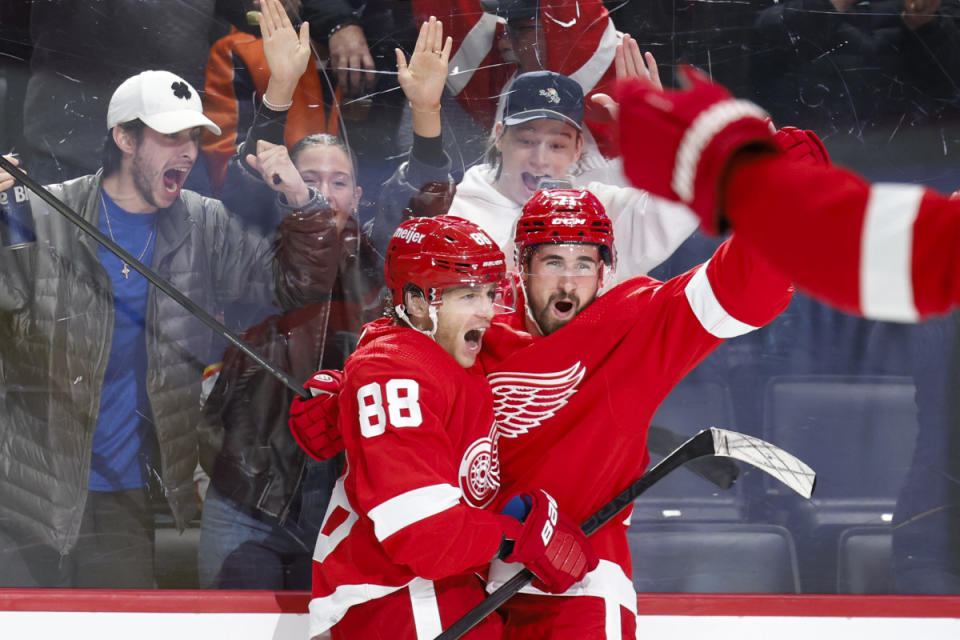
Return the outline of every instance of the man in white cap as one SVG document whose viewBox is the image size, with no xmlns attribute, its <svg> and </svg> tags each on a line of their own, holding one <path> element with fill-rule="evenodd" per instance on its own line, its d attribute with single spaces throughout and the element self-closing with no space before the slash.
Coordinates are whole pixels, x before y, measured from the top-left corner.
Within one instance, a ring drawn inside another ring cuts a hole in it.
<svg viewBox="0 0 960 640">
<path fill-rule="evenodd" d="M 192 479 L 197 460 L 196 434 L 202 366 L 222 354 L 223 346 L 206 326 L 166 295 L 158 294 L 146 279 L 35 196 L 30 198 L 37 240 L 27 246 L 0 249 L 0 564 L 0 586 L 153 587 L 153 509 L 147 487 L 160 488 L 180 528 L 195 514 L 197 503 Z M 167 71 L 146 71 L 124 81 L 110 99 L 102 170 L 49 188 L 53 194 L 205 310 L 214 314 L 236 299 L 267 305 L 272 299 L 273 273 L 269 242 L 242 229 L 219 202 L 181 188 L 197 158 L 201 130 L 220 131 L 203 113 L 199 93 L 182 78 Z M 313 191 L 306 202 L 281 193 L 277 205 L 289 211 L 323 207 L 323 198 Z M 0 192 L 13 185 L 12 175 L 0 170 Z"/>
</svg>

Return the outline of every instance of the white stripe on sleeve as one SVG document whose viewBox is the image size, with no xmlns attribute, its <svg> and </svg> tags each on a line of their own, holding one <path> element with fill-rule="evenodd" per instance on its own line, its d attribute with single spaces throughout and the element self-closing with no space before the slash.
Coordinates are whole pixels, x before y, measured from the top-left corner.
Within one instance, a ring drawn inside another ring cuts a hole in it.
<svg viewBox="0 0 960 640">
<path fill-rule="evenodd" d="M 460 503 L 462 495 L 457 487 L 447 484 L 438 484 L 412 490 L 394 497 L 371 509 L 368 514 L 373 523 L 377 539 L 382 542 L 388 537 L 407 526 L 453 507 Z"/>
<path fill-rule="evenodd" d="M 596 50 L 587 62 L 568 76 L 580 85 L 585 95 L 592 91 L 614 61 L 616 48 L 620 40 L 612 20 L 608 18 L 608 23 L 601 37 Z"/>
<path fill-rule="evenodd" d="M 912 262 L 913 228 L 924 191 L 920 185 L 875 184 L 871 189 L 864 221 L 861 242 L 860 283 L 860 309 L 866 317 L 882 320 L 904 322 L 916 322 L 919 315 L 915 306 L 912 282 Z"/>
<path fill-rule="evenodd" d="M 499 18 L 489 13 L 484 13 L 466 35 L 457 51 L 449 62 L 449 73 L 446 84 L 452 95 L 456 96 L 463 90 L 472 78 L 472 76 L 492 48 Z"/>
<path fill-rule="evenodd" d="M 692 311 L 705 330 L 713 336 L 723 339 L 736 337 L 754 331 L 757 327 L 742 322 L 733 317 L 725 310 L 717 299 L 707 276 L 708 261 L 700 267 L 685 287 L 685 294 Z"/>
</svg>

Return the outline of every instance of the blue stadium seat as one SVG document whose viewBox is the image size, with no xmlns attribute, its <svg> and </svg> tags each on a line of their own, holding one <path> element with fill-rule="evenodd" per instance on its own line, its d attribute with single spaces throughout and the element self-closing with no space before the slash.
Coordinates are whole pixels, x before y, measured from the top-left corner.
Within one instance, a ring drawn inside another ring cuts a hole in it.
<svg viewBox="0 0 960 640">
<path fill-rule="evenodd" d="M 634 517 L 640 520 L 720 520 L 735 521 L 741 519 L 742 503 L 739 485 L 723 490 L 687 469 L 680 468 L 650 489 L 635 502 Z M 652 426 L 669 430 L 682 441 L 711 426 L 732 428 L 734 422 L 732 397 L 726 385 L 714 380 L 685 380 L 678 384 L 661 405 L 651 421 Z M 652 446 L 665 440 L 654 429 L 647 442 Z M 661 459 L 661 455 L 652 455 L 651 466 Z"/>
<path fill-rule="evenodd" d="M 892 594 L 892 532 L 890 526 L 872 526 L 870 527 L 852 527 L 843 531 L 839 537 L 838 557 L 837 592 L 852 594 Z"/>
<path fill-rule="evenodd" d="M 628 539 L 633 559 L 633 582 L 637 592 L 670 593 L 799 593 L 797 560 L 793 538 L 787 529 L 776 525 L 721 522 L 691 522 L 653 523 L 646 522 L 633 524 L 628 531 Z"/>
</svg>

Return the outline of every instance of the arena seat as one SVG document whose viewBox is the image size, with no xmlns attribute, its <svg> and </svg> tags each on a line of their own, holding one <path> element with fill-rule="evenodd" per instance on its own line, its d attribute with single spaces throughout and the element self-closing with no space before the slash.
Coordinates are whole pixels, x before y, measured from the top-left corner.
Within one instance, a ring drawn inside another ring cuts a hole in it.
<svg viewBox="0 0 960 640">
<path fill-rule="evenodd" d="M 721 382 L 710 380 L 685 380 L 677 385 L 661 405 L 651 421 L 651 431 L 648 437 L 648 445 L 651 451 L 651 466 L 678 445 L 701 430 L 713 426 L 731 429 L 734 423 L 732 398 L 729 389 Z M 738 485 L 725 490 L 692 472 L 693 464 L 686 468 L 678 469 L 650 489 L 635 502 L 634 517 L 640 520 L 720 520 L 735 521 L 740 519 L 742 507 Z M 703 468 L 718 463 L 708 458 L 696 462 Z"/>
<path fill-rule="evenodd" d="M 670 593 L 799 593 L 797 560 L 793 538 L 788 530 L 778 525 L 722 522 L 687 522 L 655 523 L 646 522 L 633 524 L 628 531 L 628 540 L 633 560 L 633 582 L 637 592 Z"/>
<path fill-rule="evenodd" d="M 797 456 L 817 471 L 817 485 L 813 498 L 808 501 L 794 496 L 771 480 L 766 480 L 770 509 L 763 516 L 765 520 L 786 524 L 794 534 L 803 572 L 802 579 L 804 592 L 830 593 L 837 588 L 837 554 L 841 532 L 852 527 L 890 524 L 899 491 L 911 463 L 918 428 L 915 388 L 912 377 L 891 376 L 803 375 L 773 377 L 768 381 L 764 401 L 764 438 Z"/>
<path fill-rule="evenodd" d="M 892 592 L 892 532 L 890 526 L 870 526 L 868 527 L 852 527 L 843 531 L 840 536 L 838 546 L 837 592 L 851 594 L 887 594 Z"/>
</svg>

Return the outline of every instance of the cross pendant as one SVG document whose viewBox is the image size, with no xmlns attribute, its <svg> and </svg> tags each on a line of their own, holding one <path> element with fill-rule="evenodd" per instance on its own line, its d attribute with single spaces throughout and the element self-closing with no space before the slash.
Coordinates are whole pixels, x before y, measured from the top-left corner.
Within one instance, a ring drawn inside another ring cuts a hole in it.
<svg viewBox="0 0 960 640">
<path fill-rule="evenodd" d="M 124 275 L 125 279 L 129 279 L 129 276 L 130 270 L 128 266 L 124 261 L 123 263 L 123 267 L 121 271 L 122 274 Z"/>
</svg>

